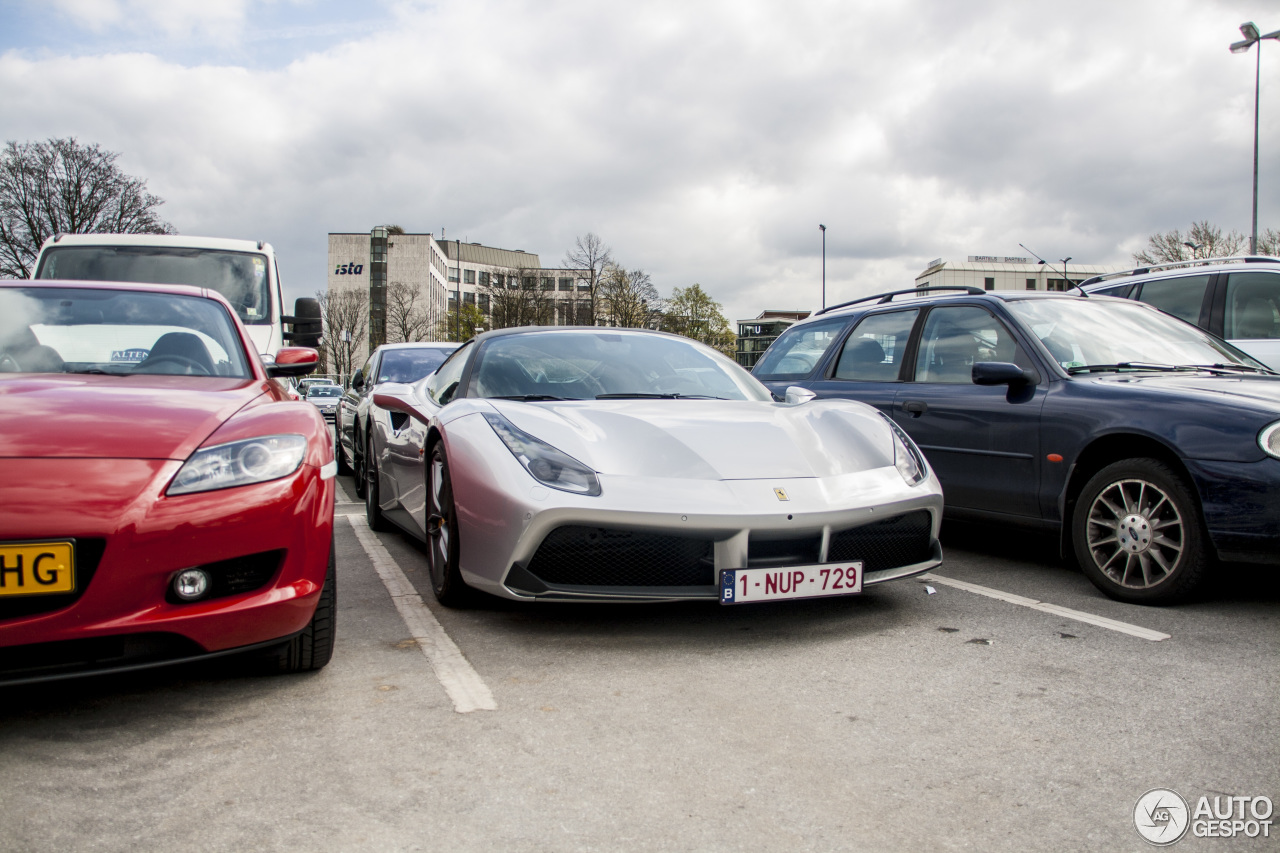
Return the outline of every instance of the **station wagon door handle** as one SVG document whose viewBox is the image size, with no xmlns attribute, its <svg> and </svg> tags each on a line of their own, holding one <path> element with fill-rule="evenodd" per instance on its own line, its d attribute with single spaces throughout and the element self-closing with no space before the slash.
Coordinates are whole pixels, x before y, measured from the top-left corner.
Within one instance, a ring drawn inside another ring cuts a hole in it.
<svg viewBox="0 0 1280 853">
<path fill-rule="evenodd" d="M 908 401 L 903 404 L 903 409 L 910 414 L 913 418 L 917 418 L 922 414 L 927 411 L 928 407 L 926 403 L 922 401 Z"/>
</svg>

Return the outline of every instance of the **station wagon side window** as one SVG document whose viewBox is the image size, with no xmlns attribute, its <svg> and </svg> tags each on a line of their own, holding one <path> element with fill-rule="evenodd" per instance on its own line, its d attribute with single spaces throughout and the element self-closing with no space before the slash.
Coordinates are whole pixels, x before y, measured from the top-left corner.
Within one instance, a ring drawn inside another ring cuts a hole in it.
<svg viewBox="0 0 1280 853">
<path fill-rule="evenodd" d="M 1252 340 L 1280 338 L 1280 274 L 1269 272 L 1230 273 L 1227 280 L 1224 325 L 1224 337 L 1230 340 Z"/>
<path fill-rule="evenodd" d="M 975 306 L 940 306 L 932 309 L 926 319 L 917 354 L 915 376 L 917 382 L 953 384 L 972 384 L 972 364 L 979 362 L 1006 362 L 1028 367 L 1032 364 L 1007 327 L 985 309 Z"/>
<path fill-rule="evenodd" d="M 840 355 L 833 378 L 843 380 L 866 381 L 897 381 L 907 341 L 920 310 L 914 309 L 874 314 L 865 317 L 847 338 Z"/>
<path fill-rule="evenodd" d="M 1210 275 L 1198 275 L 1143 282 L 1138 299 L 1163 311 L 1193 324 L 1199 324 L 1205 293 L 1211 279 Z"/>
</svg>

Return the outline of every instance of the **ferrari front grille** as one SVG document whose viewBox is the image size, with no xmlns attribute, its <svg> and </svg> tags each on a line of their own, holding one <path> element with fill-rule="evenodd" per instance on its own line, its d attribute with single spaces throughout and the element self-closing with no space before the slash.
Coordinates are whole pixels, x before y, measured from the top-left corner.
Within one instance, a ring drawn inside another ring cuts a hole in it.
<svg viewBox="0 0 1280 853">
<path fill-rule="evenodd" d="M 671 587 L 711 585 L 715 584 L 713 546 L 711 539 L 689 538 L 654 533 L 583 526 L 565 526 L 553 530 L 543 541 L 528 566 L 528 572 L 550 585 Z"/>
<path fill-rule="evenodd" d="M 862 560 L 864 573 L 895 568 L 927 561 L 931 556 L 932 515 L 927 509 L 913 512 L 831 534 L 827 562 L 845 562 Z"/>
</svg>

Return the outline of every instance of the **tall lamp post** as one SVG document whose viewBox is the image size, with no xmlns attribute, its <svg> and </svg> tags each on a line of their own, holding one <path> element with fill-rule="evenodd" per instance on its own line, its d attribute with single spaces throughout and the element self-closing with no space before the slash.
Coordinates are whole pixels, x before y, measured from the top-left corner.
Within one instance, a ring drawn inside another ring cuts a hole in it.
<svg viewBox="0 0 1280 853">
<path fill-rule="evenodd" d="M 822 235 L 822 309 L 825 309 L 825 237 L 826 227 L 823 223 L 818 225 Z"/>
<path fill-rule="evenodd" d="M 1235 53 L 1246 53 L 1256 42 L 1258 46 L 1255 71 L 1255 112 L 1254 135 L 1252 225 L 1250 248 L 1250 255 L 1257 255 L 1257 224 L 1259 117 L 1259 92 L 1261 41 L 1268 39 L 1280 40 L 1280 29 L 1262 36 L 1253 22 L 1247 22 L 1239 28 L 1245 39 L 1230 45 L 1230 52 Z"/>
</svg>

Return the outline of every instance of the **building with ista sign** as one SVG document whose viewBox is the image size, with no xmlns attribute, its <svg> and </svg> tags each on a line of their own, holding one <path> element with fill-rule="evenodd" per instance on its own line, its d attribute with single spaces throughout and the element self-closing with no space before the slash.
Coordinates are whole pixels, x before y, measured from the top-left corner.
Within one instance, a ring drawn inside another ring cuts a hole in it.
<svg viewBox="0 0 1280 853">
<path fill-rule="evenodd" d="M 1114 266 L 1071 264 L 1069 258 L 1067 263 L 1045 263 L 1022 257 L 986 256 L 968 256 L 967 262 L 951 262 L 939 258 L 931 261 L 926 269 L 915 278 L 916 288 L 945 285 L 969 286 L 988 290 L 1020 290 L 1063 291 L 1093 276 L 1121 270 Z"/>
</svg>

